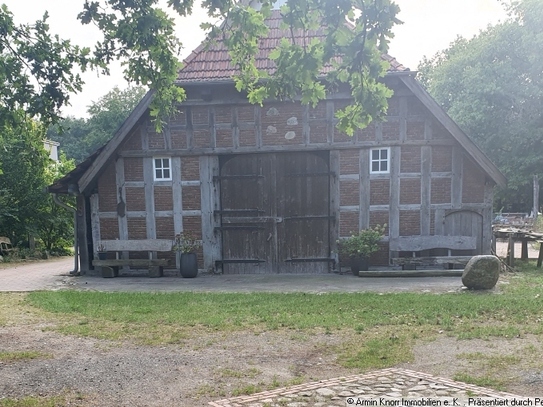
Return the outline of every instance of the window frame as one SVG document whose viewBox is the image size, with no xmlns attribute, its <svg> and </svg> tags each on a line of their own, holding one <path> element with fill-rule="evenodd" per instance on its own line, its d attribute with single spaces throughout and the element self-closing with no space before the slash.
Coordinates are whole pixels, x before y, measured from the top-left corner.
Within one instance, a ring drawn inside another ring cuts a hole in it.
<svg viewBox="0 0 543 407">
<path fill-rule="evenodd" d="M 371 148 L 369 152 L 369 168 L 370 174 L 390 174 L 390 147 L 377 147 L 375 148 Z M 374 160 L 373 156 L 373 151 L 379 151 L 379 158 Z M 373 163 L 379 163 L 379 170 L 373 170 Z M 381 170 L 381 165 L 384 161 L 386 164 L 386 170 Z M 386 157 L 384 160 L 381 156 L 383 151 L 386 151 Z"/>
<path fill-rule="evenodd" d="M 154 181 L 172 181 L 172 162 L 171 157 L 153 157 L 153 177 Z M 160 162 L 161 166 L 157 168 L 157 160 L 161 160 Z M 167 177 L 164 176 L 164 173 L 167 169 L 169 176 Z M 158 177 L 157 171 L 160 171 L 162 176 Z M 167 159 L 167 167 L 163 165 Z"/>
</svg>

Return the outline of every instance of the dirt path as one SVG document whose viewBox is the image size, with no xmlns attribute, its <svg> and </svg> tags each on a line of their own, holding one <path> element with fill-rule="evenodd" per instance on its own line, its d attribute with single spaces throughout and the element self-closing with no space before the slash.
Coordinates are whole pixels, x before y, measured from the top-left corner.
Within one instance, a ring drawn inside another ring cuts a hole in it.
<svg viewBox="0 0 543 407">
<path fill-rule="evenodd" d="M 16 398 L 29 395 L 50 396 L 60 394 L 77 395 L 73 401 L 74 405 L 91 406 L 184 406 L 189 407 L 204 406 L 210 401 L 237 395 L 247 389 L 264 390 L 274 383 L 279 386 L 361 373 L 355 369 L 347 369 L 338 365 L 333 349 L 345 339 L 336 334 L 323 334 L 310 335 L 291 332 L 238 333 L 213 335 L 207 334 L 183 344 L 157 347 L 138 346 L 91 339 L 83 339 L 40 330 L 31 326 L 0 328 L 0 351 L 40 351 L 45 357 L 17 362 L 0 363 L 0 397 Z M 477 377 L 487 373 L 472 361 L 459 358 L 462 353 L 500 355 L 516 355 L 531 346 L 540 346 L 534 338 L 459 341 L 442 335 L 438 340 L 418 345 L 414 351 L 416 360 L 401 367 L 449 378 L 458 372 L 468 372 Z M 540 396 L 543 392 L 543 373 L 538 369 L 520 367 L 512 363 L 502 374 L 516 378 L 507 388 L 508 392 L 525 396 Z"/>
</svg>

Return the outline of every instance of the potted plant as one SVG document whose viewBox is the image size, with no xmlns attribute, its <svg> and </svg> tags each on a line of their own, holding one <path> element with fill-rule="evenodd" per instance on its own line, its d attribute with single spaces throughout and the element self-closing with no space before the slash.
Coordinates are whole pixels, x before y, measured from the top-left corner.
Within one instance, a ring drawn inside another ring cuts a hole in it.
<svg viewBox="0 0 543 407">
<path fill-rule="evenodd" d="M 183 278 L 193 278 L 197 276 L 198 272 L 198 265 L 196 252 L 202 244 L 200 240 L 198 240 L 189 232 L 181 232 L 175 236 L 174 243 L 172 249 L 173 250 L 178 253 L 179 257 L 180 273 Z"/>
<path fill-rule="evenodd" d="M 98 258 L 101 260 L 106 260 L 107 258 L 107 254 L 106 249 L 104 244 L 100 243 L 97 245 L 97 249 Z"/>
<path fill-rule="evenodd" d="M 338 241 L 341 254 L 349 257 L 351 270 L 353 274 L 358 276 L 359 271 L 367 271 L 369 267 L 369 259 L 371 255 L 379 250 L 379 243 L 384 235 L 386 224 L 382 225 L 377 225 L 372 228 L 363 229 L 356 233 L 353 232 L 350 237 Z"/>
</svg>

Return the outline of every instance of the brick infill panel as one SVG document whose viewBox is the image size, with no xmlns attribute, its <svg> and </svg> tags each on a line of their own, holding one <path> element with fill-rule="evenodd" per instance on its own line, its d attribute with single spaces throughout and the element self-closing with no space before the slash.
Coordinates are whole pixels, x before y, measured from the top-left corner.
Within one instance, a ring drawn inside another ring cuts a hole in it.
<svg viewBox="0 0 543 407">
<path fill-rule="evenodd" d="M 319 389 L 359 382 L 366 382 L 374 380 L 377 387 L 383 384 L 377 379 L 385 377 L 391 380 L 417 379 L 428 382 L 429 389 L 433 384 L 443 386 L 455 391 L 464 392 L 469 392 L 475 396 L 497 398 L 512 398 L 523 399 L 524 397 L 505 392 L 498 391 L 445 378 L 439 377 L 424 373 L 404 369 L 394 368 L 390 368 L 359 375 L 354 375 L 318 381 L 256 393 L 251 395 L 241 396 L 210 402 L 207 404 L 214 407 L 249 407 L 252 402 L 251 406 L 269 405 L 272 400 L 277 399 L 281 397 L 294 395 L 298 393 L 309 392 Z M 372 398 L 376 395 L 368 395 Z"/>
</svg>

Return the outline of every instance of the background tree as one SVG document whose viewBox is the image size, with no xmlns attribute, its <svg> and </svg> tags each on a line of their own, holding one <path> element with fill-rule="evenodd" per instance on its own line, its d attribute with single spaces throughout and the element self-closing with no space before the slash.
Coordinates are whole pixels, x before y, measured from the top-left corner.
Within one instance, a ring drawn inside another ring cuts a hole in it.
<svg viewBox="0 0 543 407">
<path fill-rule="evenodd" d="M 73 217 L 63 209 L 59 211 L 53 207 L 52 196 L 45 191 L 45 187 L 62 174 L 73 168 L 73 163 L 62 160 L 58 164 L 49 158 L 49 153 L 45 150 L 43 140 L 44 131 L 41 124 L 24 117 L 26 113 L 19 111 L 18 125 L 16 129 L 8 126 L 3 127 L 1 133 L 3 164 L 3 171 L 0 175 L 0 198 L 2 205 L 0 213 L 0 235 L 9 237 L 15 245 L 25 244 L 30 236 L 42 239 L 48 249 L 56 245 L 62 245 L 61 239 L 69 237 L 73 222 Z M 46 228 L 42 225 L 48 222 L 57 222 L 56 227 Z"/>
<path fill-rule="evenodd" d="M 132 87 L 122 90 L 116 87 L 97 101 L 88 106 L 87 111 L 89 118 L 85 119 L 69 117 L 50 127 L 47 133 L 47 138 L 60 142 L 60 149 L 65 152 L 67 157 L 75 160 L 77 164 L 82 161 L 110 139 L 116 132 L 133 109 L 146 93 L 145 89 L 141 87 Z"/>
<path fill-rule="evenodd" d="M 483 150 L 498 166 L 508 179 L 508 187 L 498 192 L 495 203 L 496 209 L 503 208 L 508 211 L 529 211 L 532 206 L 532 175 L 543 176 L 543 55 L 540 51 L 543 45 L 543 0 L 524 0 L 513 2 L 510 9 L 510 20 L 489 28 L 470 40 L 459 38 L 447 49 L 424 61 L 419 68 L 421 80 L 429 91 L 451 116 L 479 145 Z"/>
</svg>

